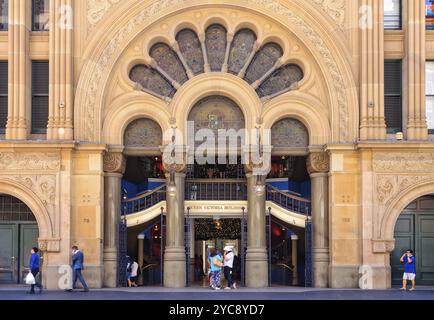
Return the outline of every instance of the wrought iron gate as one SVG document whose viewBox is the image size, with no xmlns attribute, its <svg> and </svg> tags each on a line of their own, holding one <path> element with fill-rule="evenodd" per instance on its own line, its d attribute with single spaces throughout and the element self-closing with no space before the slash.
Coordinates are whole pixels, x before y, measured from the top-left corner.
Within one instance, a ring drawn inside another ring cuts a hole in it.
<svg viewBox="0 0 434 320">
<path fill-rule="evenodd" d="M 189 213 L 188 212 L 185 218 L 184 229 L 185 246 L 186 266 L 185 271 L 186 269 L 186 285 L 187 287 L 191 286 L 192 282 L 191 275 L 191 246 L 193 241 L 192 236 L 193 236 L 192 229 L 193 228 L 195 227 L 191 225 L 194 223 L 194 219 L 193 219 L 189 217 Z"/>
<path fill-rule="evenodd" d="M 245 281 L 246 269 L 246 263 L 247 243 L 247 218 L 245 214 L 245 208 L 243 208 L 243 215 L 241 221 L 241 239 L 240 254 L 239 252 L 241 259 L 241 269 L 240 267 L 241 272 L 240 276 L 241 286 L 245 286 L 246 285 Z"/>
<path fill-rule="evenodd" d="M 313 239 L 313 225 L 312 220 L 310 215 L 308 215 L 306 220 L 305 233 L 305 287 L 314 287 L 313 272 L 313 261 L 312 257 Z"/>
<path fill-rule="evenodd" d="M 117 261 L 118 266 L 117 271 L 117 283 L 118 287 L 127 287 L 127 262 L 128 264 L 127 257 L 127 225 L 126 220 L 122 218 L 118 224 L 118 238 L 117 255 L 118 263 Z"/>
<path fill-rule="evenodd" d="M 162 206 L 161 211 L 160 222 L 161 228 L 160 233 L 161 231 L 160 246 L 160 285 L 164 287 L 164 254 L 166 242 L 166 222 L 164 214 L 164 209 Z"/>
</svg>

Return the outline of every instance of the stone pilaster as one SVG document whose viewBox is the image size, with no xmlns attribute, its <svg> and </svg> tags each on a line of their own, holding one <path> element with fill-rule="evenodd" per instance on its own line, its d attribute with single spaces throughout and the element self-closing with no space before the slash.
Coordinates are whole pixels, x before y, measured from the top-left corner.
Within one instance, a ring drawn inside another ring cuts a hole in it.
<svg viewBox="0 0 434 320">
<path fill-rule="evenodd" d="M 328 278 L 329 266 L 329 234 L 328 189 L 329 157 L 328 153 L 311 153 L 308 158 L 307 166 L 311 179 L 311 190 L 312 206 L 311 210 L 313 225 L 313 266 L 314 286 L 318 288 L 327 288 L 329 284 Z"/>
<path fill-rule="evenodd" d="M 406 41 L 405 39 L 406 53 L 405 63 L 406 69 L 407 102 L 403 105 L 408 105 L 407 116 L 407 140 L 426 140 L 428 137 L 428 131 L 426 119 L 425 74 L 425 62 L 426 58 L 425 51 L 425 1 L 407 1 L 407 20 L 405 21 Z"/>
<path fill-rule="evenodd" d="M 47 136 L 48 139 L 59 140 L 73 140 L 73 36 L 73 19 L 72 12 L 73 0 L 50 0 L 50 34 L 49 41 L 50 71 L 49 89 L 50 93 L 49 104 L 49 114 Z"/>
<path fill-rule="evenodd" d="M 184 209 L 185 189 L 185 173 L 186 165 L 165 165 L 166 176 L 167 180 L 166 213 L 166 245 L 164 253 L 164 286 L 171 288 L 180 288 L 186 286 L 186 257 L 184 231 L 185 217 Z"/>
<path fill-rule="evenodd" d="M 360 0 L 360 8 L 367 8 L 372 11 L 367 13 L 369 17 L 372 12 L 372 19 L 367 19 L 364 26 L 360 28 L 361 49 L 360 56 L 360 116 L 361 120 L 360 129 L 360 136 L 361 140 L 386 139 L 386 128 L 384 112 L 384 21 L 383 17 L 384 11 L 384 6 L 383 1 L 364 0 Z"/>
<path fill-rule="evenodd" d="M 104 287 L 115 288 L 117 285 L 117 262 L 118 234 L 117 229 L 121 216 L 121 182 L 126 166 L 126 160 L 122 153 L 107 153 L 104 157 L 104 170 L 105 174 L 104 185 L 104 259 L 104 279 L 103 281 Z"/>
<path fill-rule="evenodd" d="M 6 128 L 6 139 L 26 140 L 30 127 L 30 106 L 31 80 L 30 75 L 31 63 L 29 53 L 30 40 L 29 33 L 31 29 L 31 13 L 30 2 L 19 0 L 9 0 L 9 24 L 8 39 L 9 47 L 8 66 L 9 70 L 8 109 L 8 118 Z"/>
<path fill-rule="evenodd" d="M 251 167 L 246 166 L 247 185 L 248 197 L 247 239 L 246 266 L 246 286 L 250 288 L 262 288 L 268 286 L 268 261 L 266 237 L 266 198 L 265 177 L 261 176 L 255 175 Z"/>
</svg>

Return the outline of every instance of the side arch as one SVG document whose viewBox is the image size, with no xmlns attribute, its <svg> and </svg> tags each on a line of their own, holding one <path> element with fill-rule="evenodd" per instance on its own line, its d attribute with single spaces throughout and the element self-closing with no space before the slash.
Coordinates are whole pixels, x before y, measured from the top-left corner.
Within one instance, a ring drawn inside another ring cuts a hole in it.
<svg viewBox="0 0 434 320">
<path fill-rule="evenodd" d="M 430 194 L 434 194 L 434 181 L 430 180 L 417 184 L 396 196 L 387 209 L 381 221 L 380 228 L 380 235 L 381 239 L 394 239 L 394 232 L 396 223 L 399 217 L 405 208 L 412 202 L 419 198 Z"/>
<path fill-rule="evenodd" d="M 310 145 L 323 145 L 329 142 L 331 134 L 331 128 L 326 113 L 319 110 L 326 110 L 322 103 L 308 95 L 300 93 L 296 94 L 286 95 L 272 100 L 270 103 L 266 104 L 262 119 L 264 128 L 267 129 L 271 129 L 275 123 L 285 118 L 293 118 L 298 120 L 303 123 L 308 130 L 309 134 Z"/>
<path fill-rule="evenodd" d="M 103 142 L 112 145 L 122 145 L 124 132 L 129 123 L 140 118 L 148 118 L 158 123 L 162 129 L 163 133 L 169 129 L 170 117 L 167 104 L 163 101 L 153 96 L 137 92 L 133 92 L 124 95 L 118 98 L 109 106 L 108 111 L 103 124 Z"/>
<path fill-rule="evenodd" d="M 48 212 L 42 202 L 33 191 L 30 190 L 26 187 L 10 179 L 4 178 L 0 178 L 0 193 L 6 194 L 14 197 L 20 200 L 26 204 L 30 209 L 35 217 L 38 225 L 39 231 L 39 239 L 43 239 L 45 240 L 53 238 L 53 230 L 50 217 Z"/>
</svg>

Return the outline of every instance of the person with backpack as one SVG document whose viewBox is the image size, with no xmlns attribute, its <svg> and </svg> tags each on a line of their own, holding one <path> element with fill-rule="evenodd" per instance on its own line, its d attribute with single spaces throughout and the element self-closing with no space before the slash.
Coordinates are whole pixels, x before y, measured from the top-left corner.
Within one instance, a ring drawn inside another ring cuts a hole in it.
<svg viewBox="0 0 434 320">
<path fill-rule="evenodd" d="M 220 290 L 220 285 L 221 287 L 220 281 L 220 277 L 221 271 L 223 264 L 223 260 L 222 256 L 218 253 L 217 253 L 215 249 L 211 249 L 210 257 L 209 259 L 211 271 L 211 286 L 213 290 Z"/>
</svg>

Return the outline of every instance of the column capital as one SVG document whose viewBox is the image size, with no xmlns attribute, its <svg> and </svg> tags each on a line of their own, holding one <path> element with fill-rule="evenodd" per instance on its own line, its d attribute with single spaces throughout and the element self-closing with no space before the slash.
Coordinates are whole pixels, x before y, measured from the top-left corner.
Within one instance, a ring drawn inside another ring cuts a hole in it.
<svg viewBox="0 0 434 320">
<path fill-rule="evenodd" d="M 122 153 L 116 152 L 109 152 L 104 154 L 103 161 L 103 168 L 104 172 L 109 173 L 114 173 L 123 174 L 125 173 L 126 165 L 126 158 Z"/>
<path fill-rule="evenodd" d="M 328 154 L 324 152 L 319 152 L 317 153 L 310 153 L 307 160 L 307 169 L 310 175 L 317 173 L 326 173 L 330 171 L 330 159 Z"/>
</svg>

